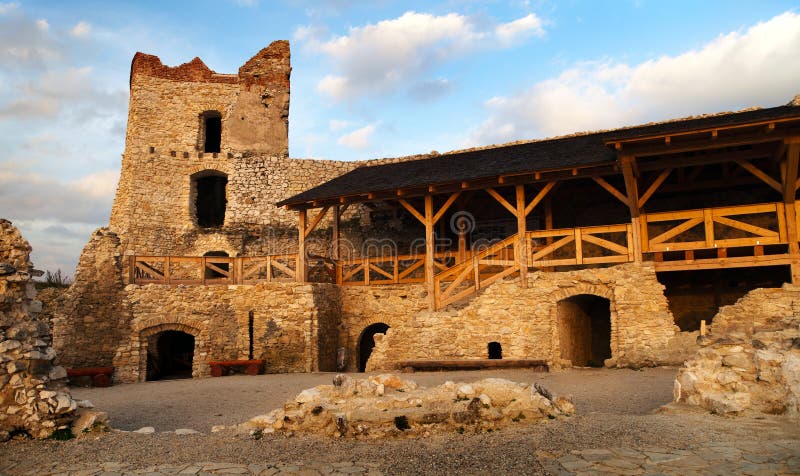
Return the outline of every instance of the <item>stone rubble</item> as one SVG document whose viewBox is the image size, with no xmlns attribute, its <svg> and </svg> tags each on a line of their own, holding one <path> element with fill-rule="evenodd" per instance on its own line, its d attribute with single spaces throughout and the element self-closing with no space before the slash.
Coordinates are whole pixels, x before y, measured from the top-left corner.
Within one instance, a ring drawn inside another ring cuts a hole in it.
<svg viewBox="0 0 800 476">
<path fill-rule="evenodd" d="M 513 424 L 569 416 L 575 412 L 571 397 L 548 397 L 549 393 L 543 387 L 496 378 L 488 378 L 467 384 L 449 381 L 440 386 L 429 388 L 418 387 L 416 383 L 393 374 L 381 374 L 362 379 L 356 379 L 340 374 L 334 377 L 333 385 L 321 385 L 304 391 L 285 403 L 284 407 L 254 418 L 238 427 L 239 431 L 248 432 L 256 438 L 265 433 L 281 432 L 288 434 L 299 432 L 335 437 L 371 438 L 421 436 L 440 431 L 463 432 L 478 432 L 491 431 Z"/>
<path fill-rule="evenodd" d="M 0 219 L 0 276 L 0 442 L 18 433 L 24 433 L 37 438 L 47 438 L 57 430 L 68 429 L 78 406 L 65 387 L 67 375 L 65 369 L 55 363 L 56 354 L 51 346 L 50 325 L 39 314 L 42 308 L 41 303 L 35 300 L 36 292 L 32 278 L 36 273 L 30 260 L 31 247 L 9 220 Z"/>
<path fill-rule="evenodd" d="M 680 370 L 675 382 L 674 393 L 675 403 L 698 406 L 719 414 L 739 414 L 747 412 L 790 415 L 796 417 L 800 412 L 800 288 L 787 284 L 781 289 L 756 289 L 733 305 L 723 307 L 714 319 L 710 334 L 701 339 L 702 347 Z"/>
</svg>

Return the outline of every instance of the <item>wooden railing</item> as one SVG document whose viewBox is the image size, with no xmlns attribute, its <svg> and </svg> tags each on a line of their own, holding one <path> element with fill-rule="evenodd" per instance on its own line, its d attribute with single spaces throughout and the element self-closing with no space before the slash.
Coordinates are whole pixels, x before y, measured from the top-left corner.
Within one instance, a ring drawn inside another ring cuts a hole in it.
<svg viewBox="0 0 800 476">
<path fill-rule="evenodd" d="M 612 263 L 621 263 L 634 261 L 632 235 L 632 229 L 630 224 L 616 225 L 584 227 L 564 229 L 532 231 L 526 233 L 526 244 L 528 248 L 528 266 L 537 268 L 576 265 Z"/>
<path fill-rule="evenodd" d="M 165 284 L 169 285 L 186 284 L 192 285 L 205 284 L 253 284 L 261 282 L 294 281 L 297 267 L 297 254 L 282 254 L 256 257 L 216 257 L 212 256 L 200 257 L 172 256 L 131 256 L 129 261 L 130 273 L 130 282 L 134 284 Z"/>
<path fill-rule="evenodd" d="M 642 252 L 656 252 L 767 245 L 787 243 L 784 205 L 780 203 L 762 204 L 647 214 L 642 216 Z"/>
<path fill-rule="evenodd" d="M 338 261 L 336 283 L 343 285 L 375 285 L 398 284 L 421 283 L 425 282 L 425 254 L 410 254 L 404 255 L 377 257 L 367 257 Z M 434 265 L 437 270 L 446 270 L 456 262 L 458 252 L 448 252 L 435 252 Z"/>
<path fill-rule="evenodd" d="M 519 270 L 516 258 L 518 239 L 515 234 L 479 252 L 436 275 L 434 279 L 435 307 L 439 309 L 477 292 L 498 280 L 510 275 Z"/>
</svg>

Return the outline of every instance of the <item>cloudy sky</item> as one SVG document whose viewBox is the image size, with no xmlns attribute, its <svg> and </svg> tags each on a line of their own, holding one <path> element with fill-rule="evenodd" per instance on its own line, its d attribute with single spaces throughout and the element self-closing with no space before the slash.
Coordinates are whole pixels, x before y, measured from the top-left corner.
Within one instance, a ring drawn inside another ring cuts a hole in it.
<svg viewBox="0 0 800 476">
<path fill-rule="evenodd" d="M 292 94 L 290 116 L 290 156 L 350 160 L 406 155 L 621 126 L 696 114 L 784 104 L 800 91 L 800 10 L 793 1 L 514 0 L 510 1 L 278 0 L 139 1 L 135 2 L 0 0 L 0 217 L 10 218 L 33 244 L 36 267 L 73 273 L 80 251 L 94 229 L 107 224 L 124 144 L 130 61 L 136 50 L 158 55 L 165 64 L 177 65 L 198 56 L 217 72 L 234 73 L 251 55 L 277 38 L 292 42 Z"/>
</svg>

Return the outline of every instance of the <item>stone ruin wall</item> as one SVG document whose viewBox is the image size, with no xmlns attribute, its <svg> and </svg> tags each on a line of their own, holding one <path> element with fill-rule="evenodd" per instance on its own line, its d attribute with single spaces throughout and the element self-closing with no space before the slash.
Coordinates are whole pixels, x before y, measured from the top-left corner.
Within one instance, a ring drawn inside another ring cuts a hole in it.
<svg viewBox="0 0 800 476">
<path fill-rule="evenodd" d="M 30 258 L 31 248 L 11 222 L 0 218 L 0 441 L 4 441 L 17 432 L 25 432 L 34 437 L 41 438 L 48 437 L 56 430 L 68 427 L 78 406 L 65 387 L 67 375 L 65 369 L 57 364 L 56 354 L 51 346 L 51 337 L 48 322 L 40 317 L 41 303 L 35 300 L 35 288 L 32 279 L 34 271 Z"/>
<path fill-rule="evenodd" d="M 607 365 L 629 366 L 667 364 L 679 364 L 695 350 L 696 333 L 679 333 L 652 266 L 627 264 L 609 267 L 563 272 L 539 272 L 529 275 L 529 287 L 521 290 L 518 280 L 501 281 L 489 287 L 461 309 L 447 309 L 437 312 L 428 312 L 426 294 L 422 285 L 366 288 L 360 287 L 342 287 L 343 327 L 348 330 L 341 339 L 350 348 L 351 362 L 350 370 L 354 370 L 359 336 L 366 326 L 376 322 L 383 322 L 391 326 L 386 336 L 378 338 L 367 369 L 391 369 L 399 367 L 398 361 L 409 360 L 486 358 L 488 342 L 501 343 L 503 358 L 546 360 L 556 366 L 569 363 L 561 360 L 558 329 L 558 302 L 573 295 L 590 294 L 610 300 L 612 356 Z"/>
<path fill-rule="evenodd" d="M 289 283 L 263 283 L 256 285 L 226 286 L 217 285 L 191 286 L 128 285 L 125 289 L 125 303 L 130 312 L 130 320 L 113 359 L 116 381 L 133 382 L 145 380 L 148 339 L 160 332 L 170 330 L 182 331 L 195 337 L 192 377 L 204 377 L 210 374 L 209 360 L 240 360 L 249 358 L 249 319 L 252 311 L 253 323 L 253 358 L 266 360 L 266 373 L 290 372 L 332 371 L 335 360 L 335 345 L 319 331 L 338 327 L 338 316 L 336 312 L 337 292 L 334 285 Z"/>
</svg>

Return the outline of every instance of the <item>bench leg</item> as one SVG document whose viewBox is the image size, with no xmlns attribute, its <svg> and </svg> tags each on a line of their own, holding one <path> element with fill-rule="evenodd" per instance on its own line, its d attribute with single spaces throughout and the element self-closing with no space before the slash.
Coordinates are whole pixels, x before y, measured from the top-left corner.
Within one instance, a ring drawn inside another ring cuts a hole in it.
<svg viewBox="0 0 800 476">
<path fill-rule="evenodd" d="M 260 366 L 257 364 L 248 364 L 246 370 L 246 374 L 252 376 L 260 374 Z"/>
<path fill-rule="evenodd" d="M 94 387 L 109 387 L 111 384 L 111 380 L 108 375 L 104 374 L 97 374 L 92 377 Z"/>
<path fill-rule="evenodd" d="M 222 366 L 218 365 L 211 365 L 211 376 L 214 377 L 219 377 L 223 376 L 223 370 Z"/>
</svg>

